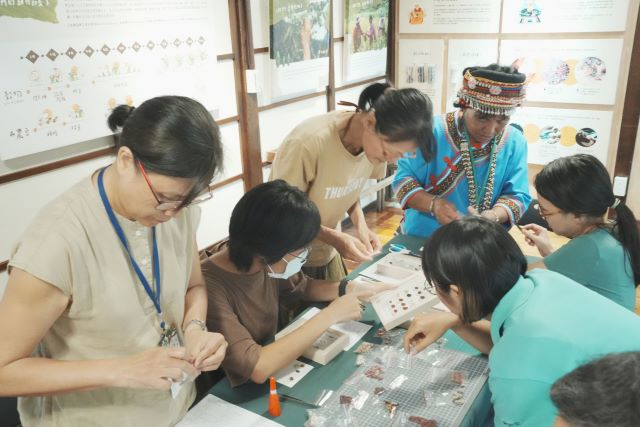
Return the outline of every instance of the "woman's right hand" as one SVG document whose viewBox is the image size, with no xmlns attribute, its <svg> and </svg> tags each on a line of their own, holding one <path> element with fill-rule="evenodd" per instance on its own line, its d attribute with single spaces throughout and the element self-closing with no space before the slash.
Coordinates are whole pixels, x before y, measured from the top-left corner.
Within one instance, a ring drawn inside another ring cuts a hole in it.
<svg viewBox="0 0 640 427">
<path fill-rule="evenodd" d="M 440 224 L 444 225 L 448 224 L 453 221 L 461 218 L 461 215 L 458 211 L 454 204 L 442 198 L 439 197 L 433 201 L 433 214 L 436 219 Z"/>
<path fill-rule="evenodd" d="M 363 300 L 369 298 L 376 293 L 372 291 L 368 292 L 353 292 L 342 296 L 334 300 L 324 309 L 331 318 L 332 324 L 352 320 L 360 320 L 364 309 L 364 304 Z"/>
<path fill-rule="evenodd" d="M 373 252 L 368 250 L 367 248 L 359 239 L 345 233 L 340 233 L 336 243 L 334 246 L 343 258 L 359 263 L 366 261 L 371 261 L 373 256 Z"/>
<path fill-rule="evenodd" d="M 545 257 L 553 252 L 553 247 L 550 241 L 548 230 L 538 224 L 532 223 L 520 227 L 521 232 L 525 237 L 525 241 L 531 246 L 536 246 L 541 256 Z"/>
<path fill-rule="evenodd" d="M 459 325 L 461 321 L 457 315 L 450 312 L 430 312 L 419 314 L 415 316 L 403 339 L 403 344 L 405 352 L 419 352 L 442 337 L 446 331 Z"/>
<path fill-rule="evenodd" d="M 194 378 L 200 373 L 187 359 L 186 349 L 182 347 L 155 347 L 139 353 L 134 354 L 123 359 L 118 359 L 114 365 L 116 367 L 113 371 L 113 387 L 119 387 L 141 389 L 170 389 L 172 382 L 181 382 L 188 378 Z"/>
</svg>

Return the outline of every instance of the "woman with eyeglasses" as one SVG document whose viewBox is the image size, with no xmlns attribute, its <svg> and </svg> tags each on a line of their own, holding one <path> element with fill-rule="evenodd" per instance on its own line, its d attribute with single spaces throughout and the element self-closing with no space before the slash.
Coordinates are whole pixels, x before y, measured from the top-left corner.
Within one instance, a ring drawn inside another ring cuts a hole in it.
<svg viewBox="0 0 640 427">
<path fill-rule="evenodd" d="M 282 179 L 304 191 L 320 210 L 321 228 L 311 247 L 310 257 L 304 269 L 305 273 L 317 279 L 339 280 L 347 274 L 344 258 L 357 262 L 368 260 L 381 248 L 380 239 L 366 225 L 360 201 L 362 189 L 369 178 L 381 178 L 385 176 L 387 162 L 395 162 L 404 155 L 412 156 L 419 150 L 427 158 L 432 151 L 432 105 L 430 99 L 417 90 L 409 88 L 396 90 L 386 84 L 376 83 L 365 88 L 359 98 L 358 104 L 340 103 L 355 107 L 355 111 L 335 111 L 306 120 L 297 126 L 286 138 L 279 148 L 272 169 L 270 179 Z M 340 231 L 340 224 L 347 212 L 359 234 L 356 238 Z"/>
<path fill-rule="evenodd" d="M 555 381 L 578 366 L 608 353 L 640 350 L 640 318 L 628 310 L 558 273 L 542 269 L 527 272 L 526 259 L 515 241 L 502 226 L 487 219 L 475 217 L 464 217 L 440 228 L 424 243 L 422 266 L 427 280 L 435 286 L 437 295 L 450 312 L 420 314 L 414 318 L 404 337 L 404 347 L 407 352 L 420 352 L 450 329 L 479 351 L 488 355 L 489 365 L 488 383 L 491 392 L 496 426 L 540 427 L 552 425 L 556 412 L 549 395 L 550 388 Z"/>
<path fill-rule="evenodd" d="M 229 239 L 215 248 L 215 253 L 201 264 L 207 285 L 209 304 L 207 324 L 210 329 L 220 331 L 230 343 L 222 366 L 232 387 L 248 382 L 262 383 L 276 372 L 296 359 L 315 342 L 325 330 L 337 322 L 359 319 L 363 308 L 362 302 L 378 292 L 392 288 L 384 284 L 372 284 L 354 281 L 332 282 L 311 279 L 300 271 L 310 255 L 309 246 L 318 233 L 321 221 L 318 209 L 305 193 L 281 180 L 275 180 L 255 187 L 243 196 L 233 210 L 229 227 Z M 270 342 L 277 332 L 279 308 L 297 300 L 316 301 L 332 301 L 329 305 L 296 330 L 274 342 Z"/>
<path fill-rule="evenodd" d="M 633 311 L 636 306 L 636 287 L 640 281 L 640 239 L 636 219 L 632 211 L 619 199 L 614 196 L 610 177 L 604 165 L 596 157 L 586 154 L 579 154 L 557 159 L 547 164 L 535 178 L 535 187 L 538 194 L 539 212 L 555 233 L 572 239 L 560 249 L 553 249 L 546 228 L 536 224 L 524 225 L 521 230 L 529 244 L 538 248 L 543 260 L 531 265 L 530 268 L 546 268 L 558 272 Z M 610 212 L 615 213 L 615 221 L 609 222 L 606 216 Z"/>
<path fill-rule="evenodd" d="M 149 99 L 137 108 L 121 105 L 111 112 L 107 122 L 112 131 L 122 130 L 116 139 L 117 152 L 113 163 L 94 172 L 46 206 L 27 229 L 13 250 L 7 287 L 0 306 L 0 396 L 20 396 L 18 405 L 23 426 L 140 425 L 170 426 L 182 418 L 196 396 L 192 380 L 201 372 L 217 369 L 225 354 L 226 343 L 222 335 L 206 330 L 207 299 L 195 239 L 200 213 L 191 205 L 210 197 L 208 185 L 223 162 L 219 129 L 207 110 L 193 99 L 171 96 Z"/>
</svg>

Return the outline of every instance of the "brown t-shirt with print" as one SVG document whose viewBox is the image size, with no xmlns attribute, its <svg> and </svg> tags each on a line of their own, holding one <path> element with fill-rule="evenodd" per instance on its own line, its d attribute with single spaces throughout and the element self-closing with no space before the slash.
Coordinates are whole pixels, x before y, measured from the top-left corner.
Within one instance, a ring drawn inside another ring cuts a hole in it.
<svg viewBox="0 0 640 427">
<path fill-rule="evenodd" d="M 345 129 L 349 120 L 354 113 L 345 111 L 336 111 L 307 119 L 297 126 L 285 139 L 279 148 L 271 170 L 270 180 L 282 179 L 306 192 L 311 200 L 316 204 L 320 212 L 322 225 L 334 229 L 339 229 L 339 225 L 348 209 L 358 201 L 363 187 L 369 178 L 383 178 L 386 170 L 386 162 L 375 166 L 369 161 L 364 153 L 353 155 L 343 145 L 339 136 L 341 130 Z M 337 254 L 334 248 L 316 239 L 313 243 L 306 266 L 317 267 L 326 265 Z"/>
<path fill-rule="evenodd" d="M 228 343 L 226 355 L 222 365 L 231 385 L 235 387 L 248 381 L 260 356 L 261 347 L 273 338 L 277 331 L 279 302 L 287 303 L 301 298 L 310 279 L 301 272 L 286 280 L 270 278 L 264 270 L 250 275 L 232 273 L 214 264 L 209 258 L 201 263 L 207 287 L 208 301 L 207 326 L 209 330 L 221 333 Z"/>
</svg>

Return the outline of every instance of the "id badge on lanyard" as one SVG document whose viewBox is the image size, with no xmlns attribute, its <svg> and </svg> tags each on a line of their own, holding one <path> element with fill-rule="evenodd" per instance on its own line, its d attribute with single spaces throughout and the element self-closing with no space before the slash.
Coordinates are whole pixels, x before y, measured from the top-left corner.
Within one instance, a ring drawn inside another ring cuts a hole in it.
<svg viewBox="0 0 640 427">
<path fill-rule="evenodd" d="M 183 345 L 182 341 L 178 333 L 176 326 L 172 324 L 170 327 L 164 330 L 157 346 L 166 347 L 172 347 L 170 348 L 178 347 L 182 347 Z"/>
<path fill-rule="evenodd" d="M 111 206 L 105 191 L 103 180 L 103 175 L 106 168 L 103 168 L 98 175 L 98 188 L 106 212 L 112 225 L 130 260 L 131 264 L 145 291 L 153 303 L 157 313 L 162 334 L 158 345 L 169 347 L 180 347 L 182 343 L 177 332 L 177 328 L 173 324 L 170 328 L 166 328 L 160 303 L 161 301 L 161 282 L 159 260 L 159 254 L 156 235 L 156 228 L 152 226 L 153 250 L 153 275 L 156 286 L 155 292 L 151 287 L 134 258 L 130 250 L 125 234 L 116 217 Z"/>
</svg>

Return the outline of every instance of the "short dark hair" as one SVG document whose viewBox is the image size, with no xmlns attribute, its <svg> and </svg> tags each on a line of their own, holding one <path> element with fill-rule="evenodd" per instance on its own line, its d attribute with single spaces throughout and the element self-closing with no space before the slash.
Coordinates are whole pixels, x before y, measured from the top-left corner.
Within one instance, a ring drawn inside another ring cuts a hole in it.
<svg viewBox="0 0 640 427">
<path fill-rule="evenodd" d="M 241 271 L 249 270 L 255 256 L 261 257 L 269 264 L 275 263 L 288 253 L 309 245 L 320 230 L 320 215 L 318 209 L 305 193 L 281 180 L 275 180 L 257 186 L 246 193 L 235 206 L 231 216 L 229 228 L 229 256 L 234 265 Z"/>
<path fill-rule="evenodd" d="M 426 160 L 430 159 L 435 150 L 435 140 L 433 134 L 433 105 L 428 96 L 413 88 L 393 89 L 389 83 L 374 83 L 363 90 L 359 97 L 358 106 L 360 110 L 367 111 L 374 110 L 376 121 L 376 131 L 385 136 L 391 143 L 410 140 L 415 141 Z"/>
<path fill-rule="evenodd" d="M 640 352 L 627 352 L 608 355 L 580 366 L 556 381 L 551 388 L 551 399 L 558 410 L 558 414 L 571 425 L 577 427 L 635 427 L 640 425 Z"/>
<path fill-rule="evenodd" d="M 607 212 L 609 207 L 613 206 L 616 199 L 607 169 L 596 157 L 586 154 L 577 154 L 570 156 L 558 158 L 546 165 L 536 177 L 534 184 L 538 193 L 562 211 L 591 218 L 594 222 L 599 221 Z M 632 211 L 621 201 L 615 208 L 616 222 L 612 230 L 613 235 L 618 239 L 624 248 L 631 264 L 633 280 L 636 285 L 640 282 L 640 239 L 636 219 Z"/>
<path fill-rule="evenodd" d="M 441 227 L 425 242 L 422 258 L 422 267 L 427 280 L 445 293 L 449 293 L 451 284 L 457 284 L 462 290 L 463 298 L 461 319 L 466 323 L 472 323 L 485 317 L 492 312 L 504 296 L 526 272 L 527 261 L 517 244 L 504 228 L 497 223 L 478 217 L 464 217 Z"/>
<path fill-rule="evenodd" d="M 126 105 L 121 105 L 115 108 L 108 117 L 108 126 L 114 132 L 121 129 L 121 133 L 116 136 L 116 148 L 127 146 L 148 171 L 167 176 L 192 179 L 194 183 L 183 204 L 187 204 L 208 186 L 216 172 L 222 168 L 223 152 L 219 129 L 211 115 L 202 104 L 190 98 L 179 96 L 162 96 L 147 100 L 137 108 Z"/>
</svg>

